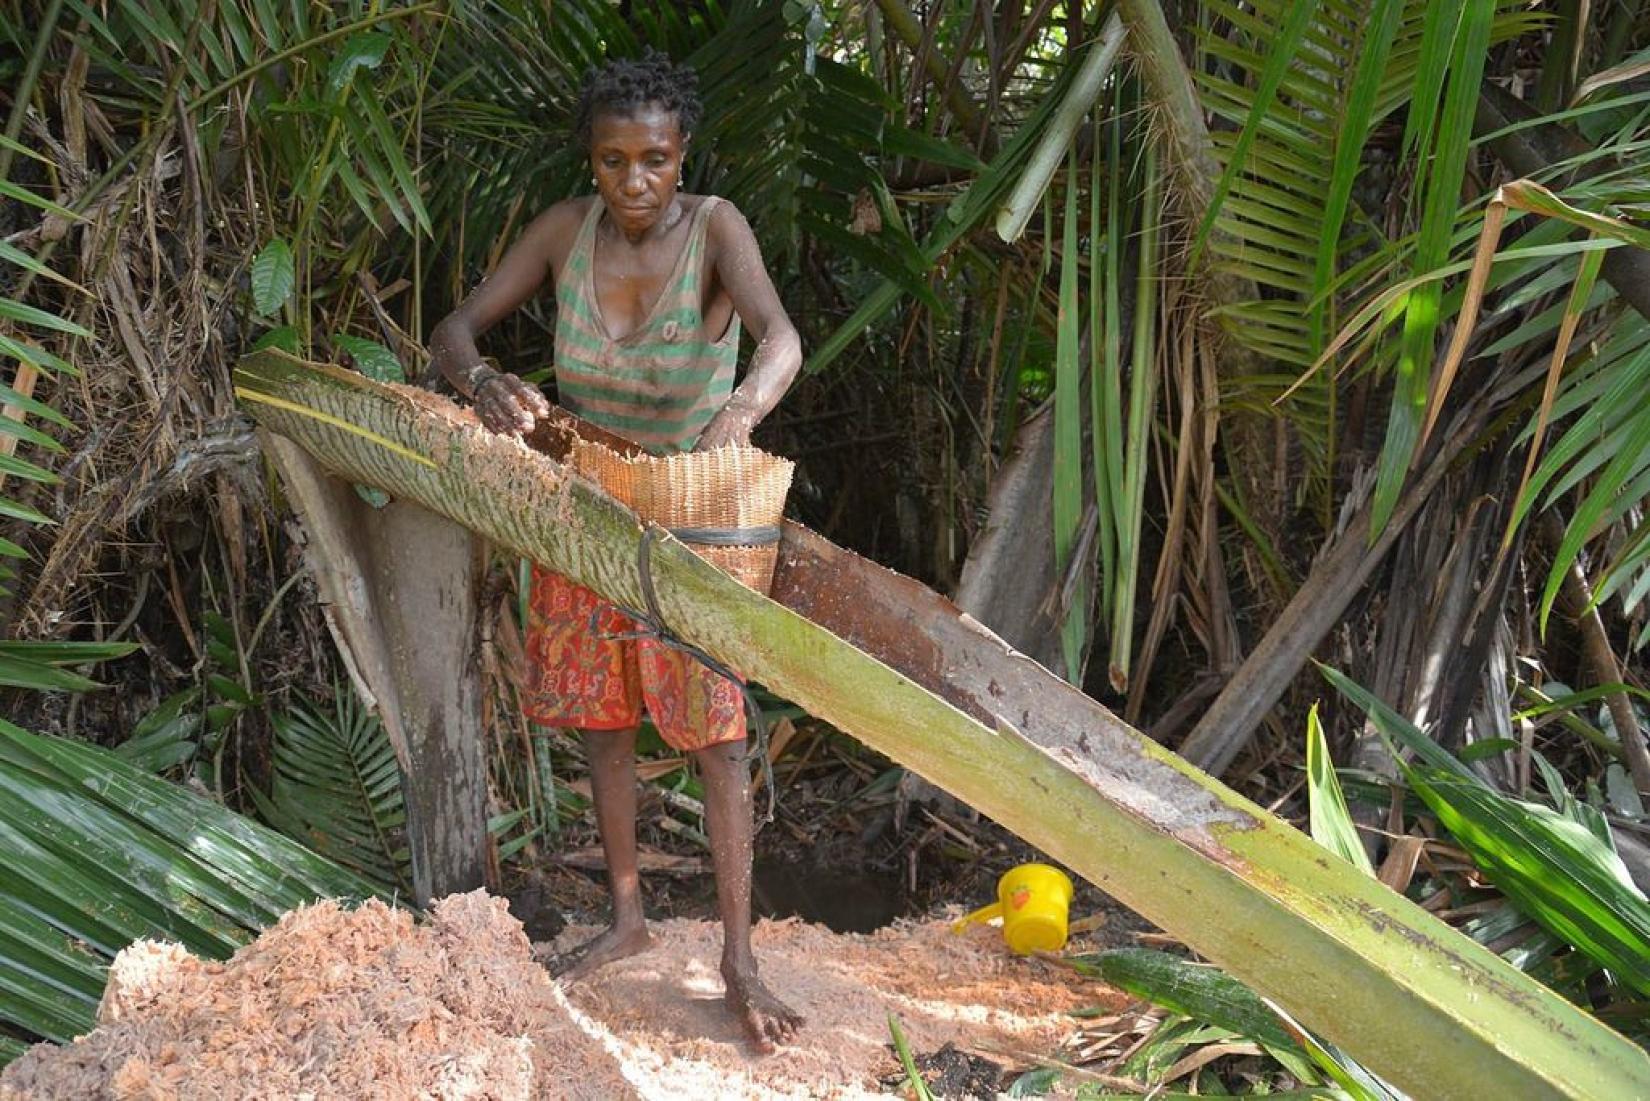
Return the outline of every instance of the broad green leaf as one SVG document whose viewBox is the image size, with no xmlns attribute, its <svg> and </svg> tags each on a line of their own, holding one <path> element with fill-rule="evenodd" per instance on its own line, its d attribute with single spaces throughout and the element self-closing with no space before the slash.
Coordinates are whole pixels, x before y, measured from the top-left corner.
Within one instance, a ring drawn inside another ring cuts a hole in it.
<svg viewBox="0 0 1650 1101">
<path fill-rule="evenodd" d="M 107 961 L 139 936 L 180 942 L 199 954 L 222 959 L 280 913 L 319 898 L 361 899 L 375 893 L 365 882 L 295 844 L 183 788 L 155 778 L 114 753 L 81 743 L 31 735 L 0 719 L 0 960 L 0 1023 L 63 1042 L 91 1029 Z M 255 922 L 235 925 L 237 911 Z"/>
<path fill-rule="evenodd" d="M 7 355 L 34 366 L 73 376 L 79 373 L 71 363 L 36 345 L 12 338 L 0 332 L 0 354 Z"/>
<path fill-rule="evenodd" d="M 283 325 L 271 329 L 260 336 L 254 344 L 252 350 L 261 350 L 265 348 L 275 348 L 295 356 L 300 355 L 299 335 L 295 326 Z"/>
<path fill-rule="evenodd" d="M 882 135 L 883 149 L 889 154 L 925 160 L 933 163 L 973 171 L 983 170 L 987 166 L 969 148 L 906 127 L 889 126 Z"/>
<path fill-rule="evenodd" d="M 64 427 L 70 427 L 71 423 L 67 418 L 50 406 L 32 397 L 23 395 L 9 385 L 0 382 L 0 405 L 10 405 L 22 412 Z"/>
<path fill-rule="evenodd" d="M 34 464 L 11 455 L 0 454 L 0 475 L 12 475 L 26 480 L 48 484 L 55 484 L 60 480 L 57 475 Z"/>
<path fill-rule="evenodd" d="M 1595 530 L 1595 526 L 1607 507 L 1619 496 L 1630 477 L 1650 462 L 1650 403 L 1646 403 L 1630 424 L 1613 456 L 1567 526 L 1548 576 L 1540 604 L 1540 620 L 1543 631 L 1564 579 L 1573 563 Z"/>
<path fill-rule="evenodd" d="M 334 863 L 232 811 L 176 785 L 161 781 L 136 769 L 108 751 L 80 743 L 30 734 L 0 720 L 0 744 L 30 759 L 83 797 L 110 804 L 162 839 L 168 839 L 259 900 L 261 909 L 277 914 L 314 898 L 362 899 L 377 894 L 365 881 Z"/>
<path fill-rule="evenodd" d="M 254 706 L 255 697 L 233 678 L 217 673 L 210 673 L 207 678 L 207 684 L 220 699 L 246 707 Z"/>
<path fill-rule="evenodd" d="M 403 366 L 395 353 L 379 342 L 342 333 L 336 333 L 333 338 L 334 344 L 349 356 L 357 370 L 376 381 L 401 383 L 406 380 Z"/>
<path fill-rule="evenodd" d="M 49 664 L 18 655 L 11 650 L 15 643 L 0 642 L 0 687 L 11 687 L 42 691 L 87 691 L 100 687 L 97 683 L 85 677 Z"/>
<path fill-rule="evenodd" d="M 1325 676 L 1365 711 L 1384 738 L 1415 753 L 1421 763 L 1399 762 L 1411 786 L 1476 863 L 1522 912 L 1644 994 L 1650 991 L 1650 907 L 1614 851 L 1587 826 L 1545 807 L 1514 799 L 1491 788 L 1454 757 L 1401 716 L 1336 670 L 1320 666 Z M 1568 799 L 1556 777 L 1557 796 Z"/>
<path fill-rule="evenodd" d="M 65 449 L 56 439 L 13 418 L 0 414 L 0 435 L 12 436 L 52 453 L 62 453 Z"/>
<path fill-rule="evenodd" d="M 1404 0 L 1373 0 L 1364 18 L 1365 37 L 1346 102 L 1346 113 L 1337 132 L 1332 178 L 1328 182 L 1323 225 L 1318 236 L 1318 251 L 1314 265 L 1311 299 L 1312 336 L 1311 347 L 1314 353 L 1322 349 L 1326 336 L 1328 303 L 1324 300 L 1336 274 L 1335 267 L 1352 192 L 1361 166 L 1361 156 L 1374 116 L 1377 94 L 1404 11 Z"/>
<path fill-rule="evenodd" d="M 197 744 L 184 729 L 164 728 L 149 734 L 130 738 L 113 749 L 115 753 L 139 768 L 151 773 L 160 774 L 191 759 L 197 750 Z M 199 726 L 199 717 L 194 715 L 195 725 Z"/>
<path fill-rule="evenodd" d="M 1210 1023 L 1274 1049 L 1301 1051 L 1298 1039 L 1267 1004 L 1247 987 L 1215 967 L 1200 965 L 1155 949 L 1121 948 L 1095 954 L 1066 956 L 1064 962 L 1111 985 L 1191 1019 Z"/>
<path fill-rule="evenodd" d="M 1422 127 L 1420 152 L 1426 183 L 1413 269 L 1422 273 L 1447 263 L 1470 145 L 1471 129 L 1493 24 L 1496 0 L 1465 0 L 1459 27 L 1450 27 L 1452 44 L 1448 80 L 1436 129 Z M 1371 507 L 1370 540 L 1376 539 L 1393 512 L 1412 462 L 1430 392 L 1435 336 L 1442 317 L 1442 293 L 1438 283 L 1425 283 L 1411 292 L 1406 306 L 1394 389 Z M 1418 89 L 1416 103 L 1431 105 Z"/>
<path fill-rule="evenodd" d="M 1083 408 L 1081 398 L 1080 326 L 1078 256 L 1077 154 L 1074 147 L 1068 156 L 1066 168 L 1059 299 L 1057 318 L 1053 492 L 1054 577 L 1065 578 L 1076 572 L 1078 579 L 1071 589 L 1072 599 L 1060 625 L 1066 677 L 1073 683 L 1081 682 L 1083 649 L 1086 644 L 1089 595 L 1081 574 L 1083 564 L 1075 561 L 1084 514 Z"/>
<path fill-rule="evenodd" d="M 55 523 L 50 517 L 18 502 L 0 496 L 0 517 L 8 517 L 25 521 L 30 523 L 47 525 Z"/>
<path fill-rule="evenodd" d="M 1528 915 L 1642 993 L 1650 993 L 1650 907 L 1616 854 L 1586 827 L 1540 805 L 1515 800 L 1474 781 L 1423 765 L 1405 770 L 1412 786 L 1495 884 Z"/>
<path fill-rule="evenodd" d="M 13 655 L 50 664 L 85 663 L 117 659 L 135 652 L 141 648 L 138 643 L 118 642 L 75 641 L 60 642 L 47 641 L 12 641 L 0 642 L 0 646 L 7 647 Z"/>
<path fill-rule="evenodd" d="M 173 731 L 191 726 L 198 726 L 199 716 L 197 710 L 202 690 L 197 685 L 172 694 L 135 725 L 132 730 L 132 737 L 143 737 L 162 731 Z"/>
<path fill-rule="evenodd" d="M 1121 317 L 1120 302 L 1122 222 L 1124 203 L 1122 141 L 1124 106 L 1122 81 L 1114 85 L 1109 114 L 1102 124 L 1098 120 L 1091 144 L 1090 181 L 1106 180 L 1106 187 L 1089 186 L 1090 263 L 1088 284 L 1089 368 L 1089 423 L 1095 435 L 1091 445 L 1091 465 L 1097 515 L 1099 606 L 1102 619 L 1111 620 L 1113 583 L 1116 573 L 1116 516 L 1122 476 L 1120 460 L 1122 412 L 1117 408 L 1121 392 Z"/>
<path fill-rule="evenodd" d="M 79 222 L 85 220 L 73 211 L 7 180 L 0 180 L 0 196 L 8 197 L 45 211 L 60 218 L 74 222 Z"/>
<path fill-rule="evenodd" d="M 91 293 L 83 287 L 57 272 L 31 255 L 3 241 L 0 241 L 0 259 L 18 266 L 37 275 L 86 294 Z"/>
<path fill-rule="evenodd" d="M 333 57 L 328 69 L 326 87 L 329 98 L 337 99 L 359 69 L 376 69 L 382 62 L 391 43 L 389 34 L 374 31 L 353 34 L 346 40 Z"/>
<path fill-rule="evenodd" d="M 356 104 L 360 107 L 377 142 L 378 152 L 394 178 L 401 203 L 410 210 L 420 229 L 427 234 L 431 231 L 430 221 L 417 183 L 402 151 L 402 138 L 396 134 L 376 96 L 369 91 L 356 97 Z M 382 196 L 387 200 L 391 197 L 392 191 L 386 188 Z"/>
<path fill-rule="evenodd" d="M 358 114 L 353 112 L 346 116 L 346 128 L 350 136 L 350 146 L 372 186 L 377 204 L 382 204 L 391 214 L 402 229 L 410 234 L 415 228 L 408 214 L 399 189 L 390 169 L 386 167 L 365 111 Z M 337 163 L 341 167 L 349 162 L 341 158 Z M 376 225 L 378 215 L 374 212 L 371 218 Z"/>
<path fill-rule="evenodd" d="M 295 286 L 295 266 L 291 248 L 283 239 L 277 237 L 271 239 L 253 260 L 250 276 L 255 312 L 262 317 L 276 313 L 287 301 Z"/>
<path fill-rule="evenodd" d="M 1403 146 L 1404 153 L 1417 153 L 1423 180 L 1429 165 L 1428 154 L 1432 147 L 1432 136 L 1437 124 L 1436 104 L 1441 101 L 1451 57 L 1451 46 L 1461 21 L 1462 0 L 1435 0 L 1426 4 L 1420 47 L 1420 60 L 1414 71 L 1413 102 L 1418 106 L 1406 116 Z"/>
<path fill-rule="evenodd" d="M 4 134 L 0 134 L 0 147 L 25 156 L 43 165 L 49 165 L 53 162 L 45 155 L 21 142 Z"/>
<path fill-rule="evenodd" d="M 1140 162 L 1142 183 L 1139 207 L 1138 255 L 1131 341 L 1130 384 L 1121 493 L 1113 498 L 1116 509 L 1117 566 L 1108 670 L 1110 685 L 1119 693 L 1127 691 L 1130 674 L 1145 502 L 1149 446 L 1154 433 L 1159 365 L 1157 353 L 1158 227 L 1163 214 L 1155 143 L 1148 140 Z"/>
</svg>

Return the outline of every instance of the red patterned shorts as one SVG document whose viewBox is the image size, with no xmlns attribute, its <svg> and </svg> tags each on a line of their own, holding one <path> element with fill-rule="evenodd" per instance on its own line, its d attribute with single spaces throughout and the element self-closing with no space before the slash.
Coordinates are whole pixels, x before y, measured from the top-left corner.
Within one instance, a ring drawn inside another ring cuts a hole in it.
<svg viewBox="0 0 1650 1101">
<path fill-rule="evenodd" d="M 666 744 L 683 753 L 746 738 L 743 698 L 739 687 L 684 653 L 651 639 L 607 638 L 636 631 L 638 625 L 592 591 L 534 563 L 532 570 L 526 642 L 528 669 L 523 711 L 531 721 L 544 725 L 591 730 L 617 730 L 639 725 L 644 705 Z"/>
</svg>

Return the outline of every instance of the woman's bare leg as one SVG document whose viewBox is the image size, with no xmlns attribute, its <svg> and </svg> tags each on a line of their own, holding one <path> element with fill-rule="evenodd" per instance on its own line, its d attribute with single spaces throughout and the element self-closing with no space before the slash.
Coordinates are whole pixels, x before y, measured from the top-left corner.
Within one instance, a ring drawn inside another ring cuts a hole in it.
<svg viewBox="0 0 1650 1101">
<path fill-rule="evenodd" d="M 589 764 L 597 823 L 607 865 L 612 903 L 611 927 L 552 964 L 552 972 L 573 982 L 606 964 L 643 951 L 651 944 L 641 905 L 636 834 L 636 784 L 635 757 L 636 727 L 611 731 L 583 731 L 583 739 Z"/>
<path fill-rule="evenodd" d="M 761 983 L 751 941 L 752 810 L 744 740 L 711 746 L 694 752 L 704 787 L 706 814 L 720 915 L 724 928 L 724 946 L 721 970 L 726 986 L 726 1002 L 757 1048 L 765 1053 L 792 1039 L 804 1020 L 785 1005 Z"/>
</svg>

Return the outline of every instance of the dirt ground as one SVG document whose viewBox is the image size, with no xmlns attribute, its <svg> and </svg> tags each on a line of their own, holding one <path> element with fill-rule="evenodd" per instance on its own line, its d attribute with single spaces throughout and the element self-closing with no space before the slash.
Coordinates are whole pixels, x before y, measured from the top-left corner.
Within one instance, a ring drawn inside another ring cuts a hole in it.
<svg viewBox="0 0 1650 1101">
<path fill-rule="evenodd" d="M 998 1080 L 1057 1053 L 1074 1028 L 1073 1010 L 1121 1004 L 1121 997 L 1050 963 L 1011 957 L 989 927 L 954 935 L 943 919 L 899 923 L 872 934 L 844 934 L 795 920 L 761 922 L 754 938 L 768 984 L 808 1019 L 797 1043 L 768 1058 L 751 1054 L 721 1002 L 719 927 L 678 918 L 654 925 L 655 947 L 566 989 L 552 981 L 504 901 L 477 892 L 441 900 L 424 923 L 374 902 L 349 911 L 327 902 L 295 911 L 225 964 L 199 960 L 175 947 L 140 941 L 117 958 L 94 1032 L 65 1047 L 38 1046 L 0 1074 L 0 1101 L 67 1098 L 434 1097 L 447 1098 L 856 1098 L 886 1095 L 896 1067 L 887 1018 L 897 1016 L 914 1053 L 929 1054 L 950 1046 L 1003 1067 Z M 542 956 L 568 948 L 593 931 L 575 927 L 535 950 Z"/>
</svg>

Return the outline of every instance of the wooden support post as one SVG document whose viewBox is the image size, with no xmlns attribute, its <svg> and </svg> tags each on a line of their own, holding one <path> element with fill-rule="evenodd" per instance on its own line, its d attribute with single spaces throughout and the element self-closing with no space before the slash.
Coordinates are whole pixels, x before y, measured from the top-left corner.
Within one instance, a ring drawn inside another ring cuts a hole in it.
<svg viewBox="0 0 1650 1101">
<path fill-rule="evenodd" d="M 477 623 L 482 544 L 465 528 L 412 502 L 393 500 L 381 510 L 371 507 L 347 483 L 329 475 L 301 448 L 280 437 L 260 431 L 262 445 L 275 464 L 307 534 L 306 559 L 319 587 L 329 626 L 358 692 L 383 720 L 401 765 L 416 904 L 482 886 L 486 865 L 486 812 Z"/>
</svg>

